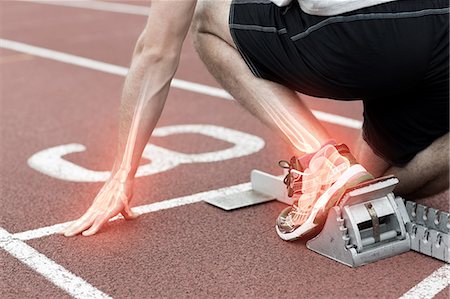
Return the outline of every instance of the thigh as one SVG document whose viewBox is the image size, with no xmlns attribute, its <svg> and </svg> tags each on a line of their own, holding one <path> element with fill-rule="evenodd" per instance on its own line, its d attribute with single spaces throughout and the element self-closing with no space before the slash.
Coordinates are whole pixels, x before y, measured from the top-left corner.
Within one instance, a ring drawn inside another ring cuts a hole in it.
<svg viewBox="0 0 450 299">
<path fill-rule="evenodd" d="M 442 82 L 443 88 L 432 91 L 425 89 L 412 94 L 397 95 L 393 95 L 382 98 L 372 98 L 364 101 L 364 123 L 363 128 L 364 138 L 371 147 L 375 153 L 394 166 L 401 166 L 405 165 L 415 157 L 417 153 L 421 152 L 436 140 L 449 132 L 449 106 L 448 77 L 446 82 Z M 426 90 L 428 94 L 424 93 Z"/>
<path fill-rule="evenodd" d="M 364 138 L 378 154 L 396 166 L 406 165 L 410 161 L 420 152 L 426 149 L 436 140 L 449 132 L 449 91 L 450 87 L 449 80 L 449 29 L 448 20 L 440 20 L 439 29 L 434 35 L 433 49 L 430 53 L 426 70 L 424 70 L 422 78 L 410 82 L 408 88 L 392 89 L 388 92 L 384 91 L 384 95 L 369 97 L 364 100 Z M 403 72 L 408 71 L 403 68 Z"/>
<path fill-rule="evenodd" d="M 422 78 L 428 66 L 431 53 L 435 45 L 435 37 L 444 31 L 448 17 L 448 0 L 421 1 L 417 0 L 405 1 L 396 1 L 350 12 L 342 15 L 326 17 L 309 15 L 303 12 L 297 1 L 293 1 L 289 7 L 280 8 L 268 1 L 233 0 L 231 9 L 230 26 L 234 40 L 249 66 L 257 76 L 276 82 L 312 96 L 346 100 L 359 99 L 378 93 L 382 95 L 386 89 L 408 88 Z"/>
</svg>

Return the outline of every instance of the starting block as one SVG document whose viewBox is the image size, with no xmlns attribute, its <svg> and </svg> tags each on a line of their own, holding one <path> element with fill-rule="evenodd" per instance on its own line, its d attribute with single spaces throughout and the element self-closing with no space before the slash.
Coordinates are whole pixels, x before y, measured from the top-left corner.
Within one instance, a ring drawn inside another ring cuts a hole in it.
<svg viewBox="0 0 450 299">
<path fill-rule="evenodd" d="M 206 200 L 204 201 L 206 202 L 227 211 L 241 208 L 267 202 L 273 200 L 277 200 L 286 204 L 291 205 L 293 201 L 292 198 L 289 198 L 287 192 L 286 187 L 283 181 L 284 176 L 276 176 L 257 170 L 253 170 L 251 173 L 251 190 L 246 191 L 236 194 L 223 196 Z"/>
<path fill-rule="evenodd" d="M 449 224 L 450 214 L 407 201 L 395 196 L 393 191 L 398 182 L 397 178 L 390 176 L 363 183 L 347 191 L 336 206 L 331 208 L 321 232 L 315 237 L 307 242 L 307 248 L 351 267 L 356 267 L 413 250 L 449 263 L 450 259 L 450 243 Z M 254 169 L 251 173 L 251 190 L 207 200 L 206 202 L 225 210 L 231 210 L 275 200 L 291 205 L 293 200 L 287 194 L 287 190 L 283 180 L 284 176 L 275 176 Z"/>
<path fill-rule="evenodd" d="M 394 177 L 387 177 L 367 182 L 354 188 L 345 194 L 338 205 L 331 208 L 322 231 L 314 238 L 307 242 L 307 247 L 312 250 L 351 267 L 355 267 L 410 251 L 410 237 L 404 225 L 409 222 L 404 204 L 402 198 L 395 198 L 392 192 L 399 180 Z"/>
</svg>

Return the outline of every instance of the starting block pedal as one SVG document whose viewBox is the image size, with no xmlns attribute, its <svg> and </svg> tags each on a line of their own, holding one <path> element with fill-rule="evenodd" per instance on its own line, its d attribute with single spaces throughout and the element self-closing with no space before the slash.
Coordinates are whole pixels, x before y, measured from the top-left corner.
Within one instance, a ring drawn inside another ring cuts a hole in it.
<svg viewBox="0 0 450 299">
<path fill-rule="evenodd" d="M 283 181 L 284 176 L 276 176 L 257 170 L 253 170 L 251 173 L 251 190 L 244 191 L 240 193 L 212 198 L 204 201 L 208 203 L 227 211 L 237 209 L 254 205 L 274 200 L 277 200 L 286 204 L 291 205 L 292 203 L 292 198 L 289 198 L 287 192 L 286 187 Z"/>
</svg>

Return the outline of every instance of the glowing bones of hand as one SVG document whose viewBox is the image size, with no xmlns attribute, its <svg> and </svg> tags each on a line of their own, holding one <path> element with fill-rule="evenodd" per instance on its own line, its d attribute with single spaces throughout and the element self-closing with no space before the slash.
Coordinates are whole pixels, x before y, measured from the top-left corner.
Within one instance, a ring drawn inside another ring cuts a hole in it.
<svg viewBox="0 0 450 299">
<path fill-rule="evenodd" d="M 145 104 L 149 101 L 148 88 L 146 80 L 148 79 L 147 76 L 144 76 L 135 108 L 127 139 L 127 141 L 122 159 L 120 166 L 121 177 L 119 179 L 120 182 L 125 182 L 128 174 L 131 169 L 131 165 L 137 136 Z"/>
<path fill-rule="evenodd" d="M 85 236 L 89 236 L 95 234 L 100 228 L 104 224 L 110 219 L 120 213 L 127 219 L 135 218 L 137 215 L 130 209 L 129 202 L 132 192 L 132 181 L 129 176 L 132 169 L 132 159 L 139 127 L 144 112 L 144 108 L 150 99 L 150 92 L 154 92 L 156 88 L 151 88 L 146 76 L 144 76 L 136 105 L 127 138 L 127 142 L 125 147 L 120 166 L 110 177 L 97 195 L 89 209 L 77 220 L 63 230 L 64 236 L 72 236 L 81 232 Z"/>
</svg>

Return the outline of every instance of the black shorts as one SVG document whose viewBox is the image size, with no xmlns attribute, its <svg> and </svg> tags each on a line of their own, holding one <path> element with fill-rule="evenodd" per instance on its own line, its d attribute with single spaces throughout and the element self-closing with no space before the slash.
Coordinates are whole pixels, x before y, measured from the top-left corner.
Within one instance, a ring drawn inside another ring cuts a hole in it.
<svg viewBox="0 0 450 299">
<path fill-rule="evenodd" d="M 449 0 L 401 0 L 378 5 L 335 16 L 326 17 L 309 15 L 302 11 L 296 0 L 286 7 L 278 7 L 267 0 L 234 0 L 231 5 L 229 23 L 231 34 L 240 53 L 255 76 L 279 83 L 308 95 L 343 100 L 363 100 L 364 110 L 363 136 L 375 152 L 391 164 L 399 166 L 406 164 L 419 152 L 427 147 L 435 140 L 449 131 Z"/>
</svg>

